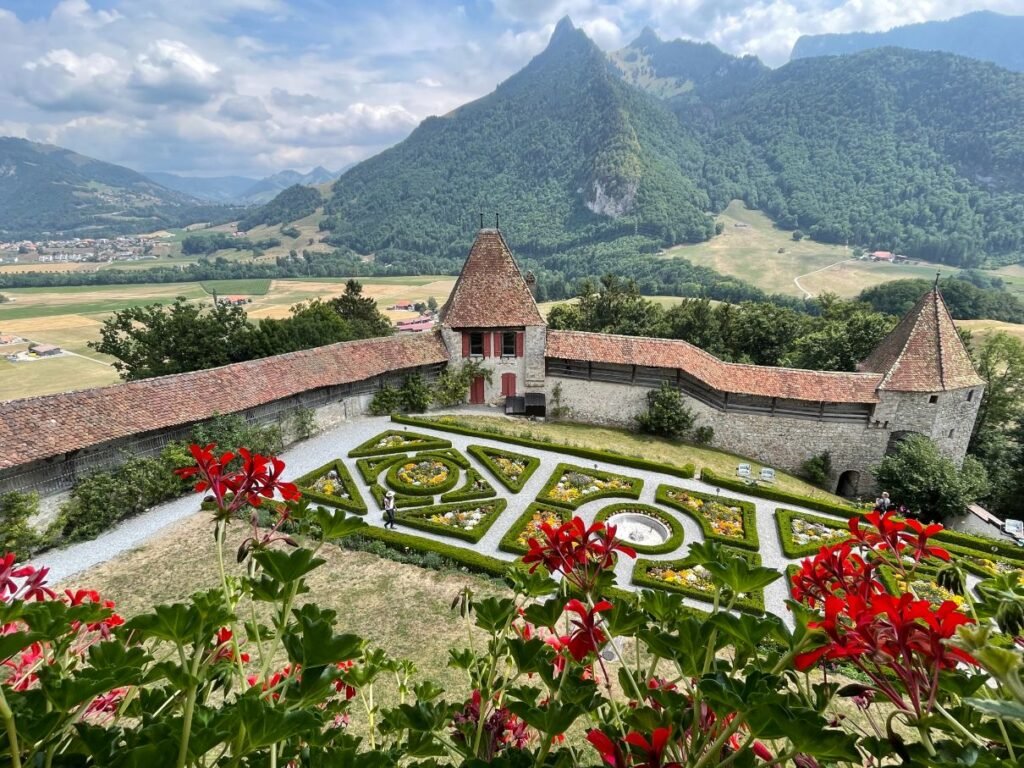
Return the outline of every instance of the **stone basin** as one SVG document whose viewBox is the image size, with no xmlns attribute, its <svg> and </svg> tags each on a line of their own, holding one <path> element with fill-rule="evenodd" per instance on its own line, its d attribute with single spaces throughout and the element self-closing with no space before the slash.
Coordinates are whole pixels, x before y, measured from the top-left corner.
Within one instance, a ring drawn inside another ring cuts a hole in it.
<svg viewBox="0 0 1024 768">
<path fill-rule="evenodd" d="M 660 521 L 650 516 L 633 512 L 621 512 L 609 516 L 606 523 L 617 527 L 617 537 L 626 542 L 640 545 L 653 546 L 665 543 L 671 537 L 671 532 L 668 526 Z"/>
</svg>

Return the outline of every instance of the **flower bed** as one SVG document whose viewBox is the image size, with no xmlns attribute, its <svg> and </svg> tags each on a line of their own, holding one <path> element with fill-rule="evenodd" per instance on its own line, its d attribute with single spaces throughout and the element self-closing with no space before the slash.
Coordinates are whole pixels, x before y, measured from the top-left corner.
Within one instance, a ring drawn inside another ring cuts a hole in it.
<svg viewBox="0 0 1024 768">
<path fill-rule="evenodd" d="M 797 511 L 778 508 L 775 513 L 782 549 L 785 556 L 792 558 L 804 557 L 813 555 L 824 545 L 837 543 L 850 537 L 848 524 L 838 520 L 812 515 Z"/>
<path fill-rule="evenodd" d="M 494 499 L 483 502 L 440 505 L 402 512 L 397 517 L 397 522 L 411 527 L 473 542 L 479 541 L 505 508 L 508 503 L 503 499 Z"/>
<path fill-rule="evenodd" d="M 965 569 L 983 578 L 1003 575 L 1013 573 L 1017 573 L 1019 582 L 1024 586 L 1024 562 L 986 557 L 979 554 L 968 554 L 964 552 L 957 552 L 953 548 L 949 548 L 951 552 L 959 556 L 958 561 Z"/>
<path fill-rule="evenodd" d="M 465 474 L 465 482 L 462 486 L 442 495 L 440 499 L 443 503 L 466 501 L 493 497 L 497 495 L 493 486 L 474 469 L 468 469 Z"/>
<path fill-rule="evenodd" d="M 647 545 L 632 541 L 619 534 L 623 541 L 638 552 L 646 554 L 662 554 L 671 552 L 679 548 L 684 540 L 684 531 L 679 522 L 671 515 L 655 507 L 631 502 L 610 505 L 600 510 L 595 517 L 595 522 L 606 522 L 610 516 L 621 514 L 634 514 L 652 518 L 667 527 L 670 532 L 669 538 L 661 544 L 653 545 Z"/>
<path fill-rule="evenodd" d="M 359 514 L 366 514 L 367 507 L 351 475 L 339 458 L 297 479 L 296 484 L 305 496 L 315 502 L 339 508 Z"/>
<path fill-rule="evenodd" d="M 395 453 L 400 453 L 412 450 L 418 451 L 433 449 L 444 449 L 451 448 L 451 442 L 444 439 L 413 432 L 394 430 L 388 430 L 368 440 L 350 451 L 348 455 L 353 458 Z"/>
<path fill-rule="evenodd" d="M 759 547 L 754 504 L 727 497 L 714 496 L 667 485 L 660 485 L 656 492 L 656 501 L 691 516 L 700 526 L 705 538 L 720 541 L 734 546 L 757 551 Z"/>
<path fill-rule="evenodd" d="M 729 489 L 750 495 L 793 504 L 815 510 L 840 515 L 844 520 L 855 514 L 863 514 L 869 510 L 849 504 L 845 504 L 838 499 L 832 501 L 815 498 L 784 490 L 771 486 L 754 483 L 748 485 L 742 478 L 719 475 L 704 467 L 701 471 L 701 479 L 709 484 Z"/>
<path fill-rule="evenodd" d="M 568 510 L 561 508 L 538 503 L 532 503 L 512 526 L 499 543 L 499 549 L 516 554 L 523 554 L 527 552 L 529 539 L 539 537 L 541 525 L 546 522 L 550 525 L 557 526 L 569 521 L 571 514 Z"/>
<path fill-rule="evenodd" d="M 390 417 L 394 423 L 405 424 L 470 436 L 491 439 L 506 443 L 556 452 L 586 459 L 667 474 L 688 479 L 694 477 L 696 471 L 693 464 L 679 465 L 667 464 L 614 452 L 594 449 L 573 445 L 562 445 L 549 440 L 542 440 L 507 434 L 498 430 L 491 431 L 464 426 L 446 420 L 458 418 L 442 416 L 428 418 L 394 414 Z"/>
<path fill-rule="evenodd" d="M 669 561 L 638 559 L 633 570 L 632 581 L 636 586 L 667 590 L 677 592 L 692 598 L 707 602 L 713 602 L 716 588 L 709 572 L 701 565 L 684 566 L 685 560 Z M 763 590 L 758 590 L 752 593 L 740 596 L 735 607 L 748 612 L 764 613 L 764 601 Z M 760 565 L 760 556 L 755 553 L 724 547 L 730 556 L 746 558 L 752 565 Z"/>
<path fill-rule="evenodd" d="M 404 461 L 396 462 L 387 470 L 386 483 L 392 489 L 407 495 L 430 496 L 444 493 L 454 488 L 459 482 L 459 468 L 449 459 L 429 454 L 419 454 Z"/>
<path fill-rule="evenodd" d="M 431 496 L 418 496 L 402 494 L 396 494 L 394 498 L 396 509 L 421 506 L 431 504 L 433 500 Z M 371 494 L 377 504 L 378 509 L 383 510 L 386 489 L 382 486 L 378 484 L 374 484 L 370 489 Z"/>
<path fill-rule="evenodd" d="M 508 451 L 476 445 L 469 445 L 466 450 L 478 459 L 491 473 L 500 482 L 512 493 L 518 493 L 540 465 L 539 459 Z"/>
<path fill-rule="evenodd" d="M 643 486 L 642 480 L 567 464 L 559 464 L 550 479 L 538 496 L 538 502 L 561 506 L 574 510 L 583 504 L 593 500 L 608 497 L 638 498 Z"/>
</svg>

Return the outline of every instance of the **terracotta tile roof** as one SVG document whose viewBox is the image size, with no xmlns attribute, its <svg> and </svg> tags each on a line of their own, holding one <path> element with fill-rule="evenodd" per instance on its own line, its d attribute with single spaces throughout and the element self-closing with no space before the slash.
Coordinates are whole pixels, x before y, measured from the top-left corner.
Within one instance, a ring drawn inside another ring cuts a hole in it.
<svg viewBox="0 0 1024 768">
<path fill-rule="evenodd" d="M 503 237 L 497 229 L 481 229 L 477 236 L 447 303 L 441 310 L 440 323 L 453 328 L 495 328 L 546 325 L 531 292 Z"/>
<path fill-rule="evenodd" d="M 306 391 L 360 381 L 393 370 L 448 361 L 444 346 L 437 333 L 420 333 L 342 343 L 190 373 L 167 376 L 76 392 L 24 399 L 0 403 L 0 469 L 16 466 L 124 437 L 191 423 L 214 416 L 248 409 Z"/>
<path fill-rule="evenodd" d="M 932 392 L 976 386 L 984 383 L 974 367 L 939 291 L 935 288 L 924 295 L 896 327 L 859 366 L 859 370 L 884 374 L 880 389 L 899 391 Z"/>
<path fill-rule="evenodd" d="M 878 403 L 876 388 L 882 377 L 877 374 L 827 372 L 727 363 L 684 341 L 568 331 L 547 330 L 546 357 L 583 361 L 680 369 L 718 391 L 749 395 L 834 403 Z"/>
</svg>

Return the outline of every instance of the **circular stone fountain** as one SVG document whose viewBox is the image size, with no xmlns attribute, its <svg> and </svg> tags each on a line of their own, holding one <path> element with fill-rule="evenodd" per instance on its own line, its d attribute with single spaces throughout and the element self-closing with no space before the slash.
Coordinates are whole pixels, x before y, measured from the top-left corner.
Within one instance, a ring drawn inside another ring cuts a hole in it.
<svg viewBox="0 0 1024 768">
<path fill-rule="evenodd" d="M 624 511 L 610 515 L 606 521 L 607 525 L 613 525 L 617 527 L 617 536 L 625 542 L 643 546 L 655 546 L 665 543 L 671 535 L 671 531 L 667 525 L 650 516 L 640 513 Z"/>
</svg>

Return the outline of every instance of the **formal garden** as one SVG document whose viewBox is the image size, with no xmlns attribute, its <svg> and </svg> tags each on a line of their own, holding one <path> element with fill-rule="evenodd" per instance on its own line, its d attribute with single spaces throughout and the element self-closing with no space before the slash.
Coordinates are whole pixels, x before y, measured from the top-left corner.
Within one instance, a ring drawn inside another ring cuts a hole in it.
<svg viewBox="0 0 1024 768">
<path fill-rule="evenodd" d="M 46 552 L 32 565 L 17 565 L 12 554 L 0 564 L 0 765 L 364 765 L 651 766 L 1008 765 L 1024 758 L 1024 640 L 1024 552 L 1008 543 L 885 516 L 822 494 L 803 494 L 790 482 L 748 484 L 722 468 L 652 459 L 568 441 L 562 445 L 449 417 L 396 417 L 345 427 L 284 461 L 193 446 L 184 479 L 202 493 L 203 525 L 214 532 L 216 558 L 190 566 L 205 571 L 203 592 L 122 618 L 105 595 L 76 587 L 61 595 L 47 584 Z M 346 621 L 344 582 L 335 583 L 333 608 L 304 598 L 339 545 L 435 568 L 486 574 L 504 585 L 464 587 L 453 597 L 451 622 L 466 626 L 461 641 L 452 636 L 448 667 L 458 674 L 426 678 Z M 386 493 L 394 492 L 398 530 L 384 530 L 382 510 Z"/>
</svg>

